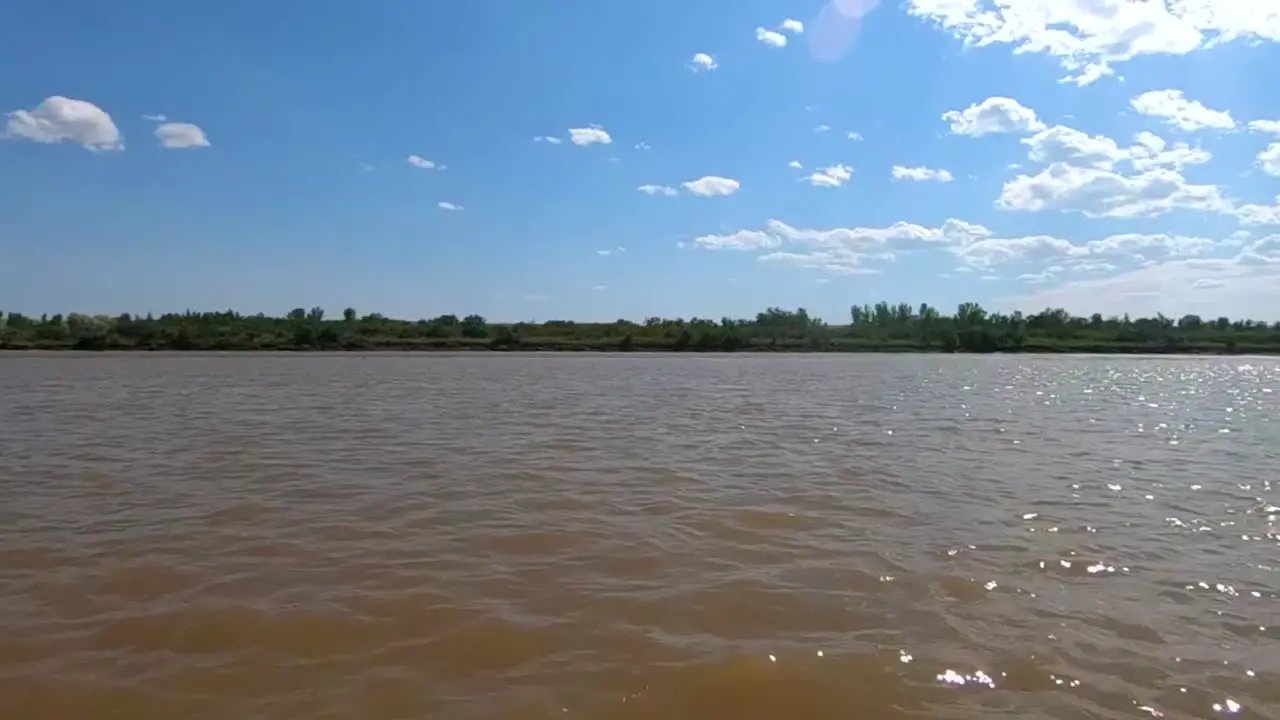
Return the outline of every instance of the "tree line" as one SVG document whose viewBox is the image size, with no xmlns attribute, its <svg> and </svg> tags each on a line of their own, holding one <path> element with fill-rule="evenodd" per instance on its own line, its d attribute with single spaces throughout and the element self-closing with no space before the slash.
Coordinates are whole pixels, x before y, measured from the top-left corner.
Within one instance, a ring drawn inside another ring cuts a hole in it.
<svg viewBox="0 0 1280 720">
<path fill-rule="evenodd" d="M 990 312 L 974 302 L 961 303 L 951 316 L 930 305 L 880 303 L 852 306 L 847 324 L 829 324 L 800 309 L 769 308 L 750 319 L 662 318 L 587 323 L 562 320 L 494 324 L 479 315 L 449 315 L 417 320 L 392 319 L 376 313 L 361 315 L 351 308 L 332 318 L 321 308 L 297 308 L 280 317 L 230 311 L 108 316 L 78 314 L 33 316 L 0 312 L 0 349 L 153 350 L 461 350 L 760 351 L 933 352 L 1108 352 L 1125 353 L 1280 354 L 1280 323 L 1187 315 L 1182 317 L 1074 316 L 1061 309 L 1046 309 L 1035 314 Z"/>
</svg>

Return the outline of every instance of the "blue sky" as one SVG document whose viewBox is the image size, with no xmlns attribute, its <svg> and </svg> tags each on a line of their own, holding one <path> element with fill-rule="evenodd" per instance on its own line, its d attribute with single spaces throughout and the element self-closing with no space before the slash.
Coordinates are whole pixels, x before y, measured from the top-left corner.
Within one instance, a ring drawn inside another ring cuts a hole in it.
<svg viewBox="0 0 1280 720">
<path fill-rule="evenodd" d="M 890 300 L 951 307 L 967 299 L 1002 308 L 1280 317 L 1280 100 L 1274 68 L 1280 67 L 1280 7 L 1267 0 L 756 0 L 563 3 L 546 0 L 218 2 L 138 0 L 102 7 L 62 0 L 14 0 L 0 15 L 0 309 L 27 312 L 133 312 L 228 308 L 276 314 L 311 305 L 413 318 L 474 311 L 494 320 L 749 315 L 769 305 L 803 306 L 831 321 L 845 322 L 849 304 Z"/>
</svg>

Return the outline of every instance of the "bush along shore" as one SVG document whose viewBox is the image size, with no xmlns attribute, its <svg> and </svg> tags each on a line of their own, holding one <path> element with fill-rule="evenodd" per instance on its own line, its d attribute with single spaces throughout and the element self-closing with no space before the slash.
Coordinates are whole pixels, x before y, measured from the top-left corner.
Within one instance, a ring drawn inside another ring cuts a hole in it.
<svg viewBox="0 0 1280 720">
<path fill-rule="evenodd" d="M 399 320 L 376 314 L 360 315 L 350 307 L 337 317 L 329 317 L 321 308 L 296 309 L 281 317 L 223 312 L 190 312 L 160 315 L 49 315 L 36 318 L 14 313 L 0 313 L 0 350 L 37 350 L 366 351 L 374 350 L 609 351 L 735 352 L 752 351 L 835 352 L 961 352 L 1257 354 L 1280 354 L 1280 323 L 1194 316 L 1149 318 L 1073 316 L 1061 309 L 1048 309 L 1032 315 L 991 313 L 975 303 L 963 303 L 949 316 L 928 305 L 888 304 L 852 306 L 848 324 L 828 324 L 801 310 L 770 308 L 750 319 L 682 319 L 650 318 L 640 322 L 621 320 L 606 323 L 564 321 L 492 323 L 477 315 L 444 315 L 433 319 Z"/>
</svg>

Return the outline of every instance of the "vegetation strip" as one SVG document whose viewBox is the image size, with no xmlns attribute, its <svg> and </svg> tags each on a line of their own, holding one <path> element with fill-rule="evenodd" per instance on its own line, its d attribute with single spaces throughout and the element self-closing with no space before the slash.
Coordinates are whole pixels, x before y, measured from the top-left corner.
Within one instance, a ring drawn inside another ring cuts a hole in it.
<svg viewBox="0 0 1280 720">
<path fill-rule="evenodd" d="M 928 305 L 853 305 L 848 325 L 830 325 L 801 310 L 771 308 L 750 319 L 680 319 L 650 318 L 640 323 L 624 320 L 609 323 L 558 321 L 495 324 L 477 315 L 445 315 L 428 320 L 395 320 L 376 313 L 362 316 L 349 307 L 340 318 L 328 319 L 321 308 L 293 310 L 284 317 L 217 312 L 132 316 L 51 315 L 35 319 L 16 313 L 0 314 L 0 350 L 203 350 L 207 351 L 410 350 L 644 351 L 945 352 L 1280 354 L 1280 324 L 1227 318 L 1205 319 L 1190 314 L 1181 318 L 1076 317 L 1056 308 L 1030 315 L 990 313 L 975 303 L 962 303 L 951 317 Z"/>
</svg>

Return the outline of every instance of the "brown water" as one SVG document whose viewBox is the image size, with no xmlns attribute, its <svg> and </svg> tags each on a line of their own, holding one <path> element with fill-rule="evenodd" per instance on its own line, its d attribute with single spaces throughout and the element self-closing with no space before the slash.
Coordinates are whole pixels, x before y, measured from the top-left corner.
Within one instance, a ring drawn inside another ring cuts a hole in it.
<svg viewBox="0 0 1280 720">
<path fill-rule="evenodd" d="M 1280 476 L 1280 363 L 1266 359 L 572 356 L 7 356 L 0 357 L 0 719 L 638 718 L 983 718 L 1280 717 Z"/>
</svg>

